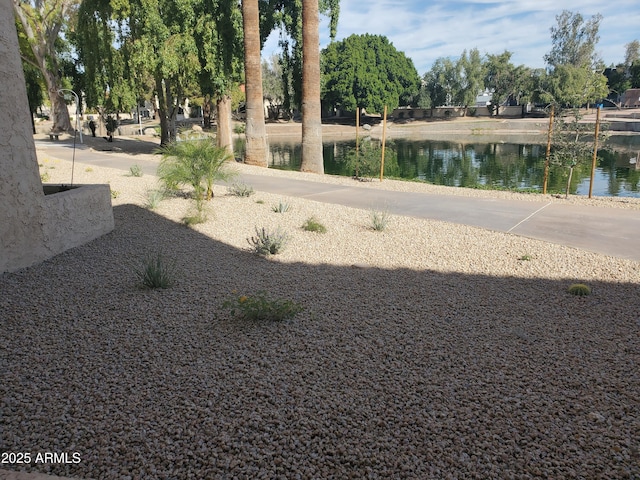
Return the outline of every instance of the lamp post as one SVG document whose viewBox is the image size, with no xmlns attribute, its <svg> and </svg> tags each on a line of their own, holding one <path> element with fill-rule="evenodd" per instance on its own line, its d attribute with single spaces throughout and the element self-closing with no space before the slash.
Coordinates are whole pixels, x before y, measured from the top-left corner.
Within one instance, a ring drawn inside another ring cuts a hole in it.
<svg viewBox="0 0 640 480">
<path fill-rule="evenodd" d="M 65 92 L 72 94 L 75 98 L 76 104 L 75 126 L 73 147 L 72 162 L 71 187 L 73 186 L 73 180 L 75 161 L 76 137 L 75 132 L 79 132 L 80 138 L 80 143 L 83 143 L 82 134 L 81 130 L 78 129 L 78 122 L 80 110 L 80 106 L 79 99 L 77 93 L 70 89 L 59 89 L 58 94 L 66 99 L 68 98 Z"/>
<path fill-rule="evenodd" d="M 78 121 L 80 113 L 80 104 L 79 97 L 76 92 L 70 89 L 59 89 L 58 94 L 67 100 L 69 100 L 68 94 L 72 94 L 75 98 L 76 106 L 76 113 L 75 117 L 76 123 L 75 129 L 79 132 L 80 139 L 80 143 L 83 143 L 82 131 L 78 129 Z M 67 94 L 64 93 L 67 92 Z"/>
</svg>

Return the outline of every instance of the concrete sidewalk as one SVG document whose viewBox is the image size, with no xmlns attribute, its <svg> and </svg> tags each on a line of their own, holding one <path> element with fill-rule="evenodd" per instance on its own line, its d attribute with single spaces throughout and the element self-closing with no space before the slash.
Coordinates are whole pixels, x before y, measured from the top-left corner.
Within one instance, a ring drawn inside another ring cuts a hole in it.
<svg viewBox="0 0 640 480">
<path fill-rule="evenodd" d="M 533 238 L 617 257 L 640 261 L 640 210 L 571 205 L 544 201 L 539 202 L 393 191 L 370 189 L 274 176 L 242 174 L 239 180 L 252 186 L 255 190 L 358 208 L 384 210 L 396 215 L 401 215 L 452 222 Z M 140 165 L 146 174 L 156 174 L 158 160 L 117 152 L 100 152 L 76 145 L 76 161 L 91 165 L 121 169 L 127 172 L 134 163 Z M 70 143 L 45 142 L 36 142 L 38 147 L 54 157 L 70 160 L 73 152 Z"/>
</svg>

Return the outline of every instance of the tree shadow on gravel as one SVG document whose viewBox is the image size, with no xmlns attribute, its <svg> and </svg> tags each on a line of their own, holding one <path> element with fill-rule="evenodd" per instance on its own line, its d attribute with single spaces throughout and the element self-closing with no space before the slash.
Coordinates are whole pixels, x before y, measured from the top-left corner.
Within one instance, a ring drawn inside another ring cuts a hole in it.
<svg viewBox="0 0 640 480">
<path fill-rule="evenodd" d="M 639 285 L 590 281 L 593 294 L 583 298 L 566 293 L 571 282 L 422 271 L 280 263 L 221 243 L 136 206 L 115 206 L 116 228 L 112 233 L 29 269 L 0 276 L 0 363 L 2 367 L 0 432 L 2 452 L 80 452 L 81 463 L 9 465 L 2 467 L 87 478 L 273 478 L 278 477 L 325 478 L 532 478 L 584 477 L 637 478 L 639 470 L 640 394 Z M 226 299 L 262 291 L 274 298 L 288 298 L 306 306 L 304 312 L 287 322 L 248 323 L 232 317 L 221 305 Z M 141 290 L 133 270 L 149 252 L 159 252 L 176 262 L 176 284 L 168 290 Z"/>
</svg>

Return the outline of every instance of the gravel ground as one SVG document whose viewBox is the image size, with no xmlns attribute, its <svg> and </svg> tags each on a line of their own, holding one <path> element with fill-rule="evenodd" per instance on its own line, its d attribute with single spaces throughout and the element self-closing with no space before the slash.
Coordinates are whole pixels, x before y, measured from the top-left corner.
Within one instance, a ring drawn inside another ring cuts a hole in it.
<svg viewBox="0 0 640 480">
<path fill-rule="evenodd" d="M 640 273 L 638 263 L 515 236 L 441 222 L 391 216 L 384 232 L 371 230 L 371 212 L 258 192 L 246 199 L 228 195 L 225 187 L 216 187 L 207 222 L 189 229 L 179 223 L 192 207 L 188 198 L 167 199 L 154 211 L 143 208 L 147 191 L 157 185 L 154 176 L 128 177 L 121 171 L 76 164 L 76 182 L 109 182 L 118 194 L 114 201 L 115 231 L 32 268 L 0 276 L 0 363 L 3 373 L 0 385 L 0 452 L 32 452 L 80 453 L 80 463 L 0 465 L 5 468 L 95 479 L 272 478 L 414 478 L 419 479 L 640 478 Z M 305 309 L 291 321 L 260 323 L 235 318 L 222 305 L 225 300 L 259 292 L 300 303 Z M 175 264 L 175 285 L 167 290 L 143 290 L 132 270 L 157 251 Z M 290 238 L 283 253 L 265 259 L 251 253 L 247 241 L 258 226 L 285 231 Z M 65 177 L 68 163 L 45 158 L 42 168 L 54 183 Z M 580 298 L 566 293 L 569 284 L 582 281 L 592 288 L 592 295 Z M 313 216 L 328 228 L 324 234 L 303 231 L 300 225 Z M 289 212 L 274 213 L 273 205 L 289 203 Z M 637 208 L 633 201 L 615 206 Z"/>
</svg>

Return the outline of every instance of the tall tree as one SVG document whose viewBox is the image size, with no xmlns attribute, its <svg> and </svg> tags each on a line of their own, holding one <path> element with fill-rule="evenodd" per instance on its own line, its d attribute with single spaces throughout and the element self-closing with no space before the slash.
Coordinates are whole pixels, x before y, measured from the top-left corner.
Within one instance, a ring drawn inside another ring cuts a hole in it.
<svg viewBox="0 0 640 480">
<path fill-rule="evenodd" d="M 640 61 L 640 41 L 634 39 L 633 41 L 625 45 L 625 57 L 624 64 L 627 69 L 631 67 L 634 63 Z"/>
<path fill-rule="evenodd" d="M 166 145 L 176 138 L 176 117 L 178 109 L 187 95 L 196 85 L 197 74 L 200 70 L 198 50 L 194 36 L 196 17 L 194 7 L 198 2 L 194 0 L 122 0 L 118 2 L 107 2 L 103 0 L 84 0 L 82 4 L 82 21 L 79 25 L 80 29 L 90 27 L 96 31 L 105 31 L 94 46 L 82 50 L 82 59 L 87 69 L 87 75 L 91 77 L 96 70 L 88 57 L 103 55 L 98 66 L 109 65 L 102 76 L 104 84 L 99 87 L 111 96 L 113 92 L 124 99 L 124 93 L 139 89 L 146 79 L 141 72 L 148 72 L 157 99 L 161 133 L 161 144 Z M 118 55 L 113 55 L 110 49 L 114 43 L 119 45 Z M 135 94 L 128 103 L 135 102 Z"/>
<path fill-rule="evenodd" d="M 355 111 L 356 107 L 364 108 L 368 111 L 381 113 L 386 104 L 391 111 L 399 105 L 409 105 L 417 95 L 420 84 L 420 79 L 412 61 L 399 51 L 384 36 L 364 34 L 366 35 L 353 35 L 339 42 L 332 42 L 323 52 L 323 102 L 332 107 L 340 107 L 348 111 Z"/>
<path fill-rule="evenodd" d="M 195 32 L 196 41 L 198 48 L 201 68 L 199 78 L 199 82 L 202 93 L 211 97 L 216 103 L 217 140 L 218 146 L 226 148 L 231 153 L 233 149 L 232 144 L 231 111 L 232 93 L 242 81 L 243 65 L 243 48 L 242 13 L 238 2 L 231 0 L 211 0 L 203 3 L 198 3 L 194 5 L 197 17 Z"/>
<path fill-rule="evenodd" d="M 301 171 L 324 174 L 321 115 L 320 88 L 320 60 L 319 37 L 319 21 L 318 0 L 303 0 L 302 12 L 303 16 L 303 48 L 302 103 L 302 156 Z"/>
<path fill-rule="evenodd" d="M 286 83 L 283 82 L 283 71 L 279 56 L 273 54 L 269 61 L 265 60 L 262 63 L 263 93 L 265 99 L 268 103 L 268 111 L 269 117 L 275 120 L 279 118 L 282 112 L 285 93 L 284 94 L 285 87 L 290 85 L 288 78 Z"/>
<path fill-rule="evenodd" d="M 244 37 L 244 56 L 246 100 L 246 146 L 245 163 L 264 167 L 268 167 L 264 107 L 262 91 L 260 22 L 258 0 L 242 0 L 242 6 Z"/>
<path fill-rule="evenodd" d="M 603 74 L 583 68 L 570 65 L 558 65 L 546 78 L 543 84 L 543 88 L 546 94 L 545 101 L 560 107 L 580 107 L 586 104 L 606 97 L 609 92 L 607 85 L 607 79 Z"/>
<path fill-rule="evenodd" d="M 477 96 L 484 87 L 484 65 L 478 49 L 474 48 L 467 54 L 466 49 L 463 53 L 458 62 L 457 72 L 459 77 L 455 99 L 456 103 L 465 107 L 465 116 L 469 105 L 475 105 Z"/>
<path fill-rule="evenodd" d="M 452 99 L 452 93 L 453 85 L 450 80 L 454 77 L 455 66 L 451 60 L 447 58 L 441 57 L 436 60 L 429 71 L 424 76 L 422 82 L 419 98 L 419 105 L 423 108 L 430 108 L 433 115 L 433 109 L 439 106 L 447 105 L 448 100 Z"/>
<path fill-rule="evenodd" d="M 65 31 L 79 4 L 79 0 L 13 0 L 13 7 L 16 17 L 19 19 L 32 51 L 34 57 L 23 57 L 23 60 L 29 61 L 41 72 L 47 87 L 47 91 L 51 106 L 53 124 L 52 131 L 72 131 L 69 114 L 64 98 L 58 93 L 62 86 L 62 78 L 57 49 L 60 41 L 60 34 Z"/>
<path fill-rule="evenodd" d="M 506 50 L 500 55 L 488 54 L 485 69 L 485 77 L 484 84 L 492 93 L 491 105 L 493 113 L 499 116 L 499 107 L 508 100 L 514 91 L 516 76 L 517 78 L 516 68 L 510 61 L 512 53 Z"/>
<path fill-rule="evenodd" d="M 581 14 L 564 10 L 561 14 L 556 16 L 557 25 L 551 27 L 552 49 L 544 58 L 548 65 L 552 67 L 559 65 L 571 65 L 582 68 L 594 66 L 601 62 L 595 49 L 599 39 L 599 27 L 602 17 L 599 13 L 586 22 Z"/>
<path fill-rule="evenodd" d="M 263 20 L 261 26 L 263 40 L 275 28 L 279 28 L 281 32 L 280 39 L 280 45 L 282 49 L 282 60 L 284 91 L 285 95 L 284 108 L 289 111 L 300 108 L 302 99 L 302 53 L 303 43 L 302 0 L 270 0 L 261 2 Z M 329 17 L 329 31 L 331 42 L 335 39 L 339 14 L 339 0 L 319 0 L 319 13 Z M 287 87 L 291 81 L 292 95 Z"/>
</svg>

